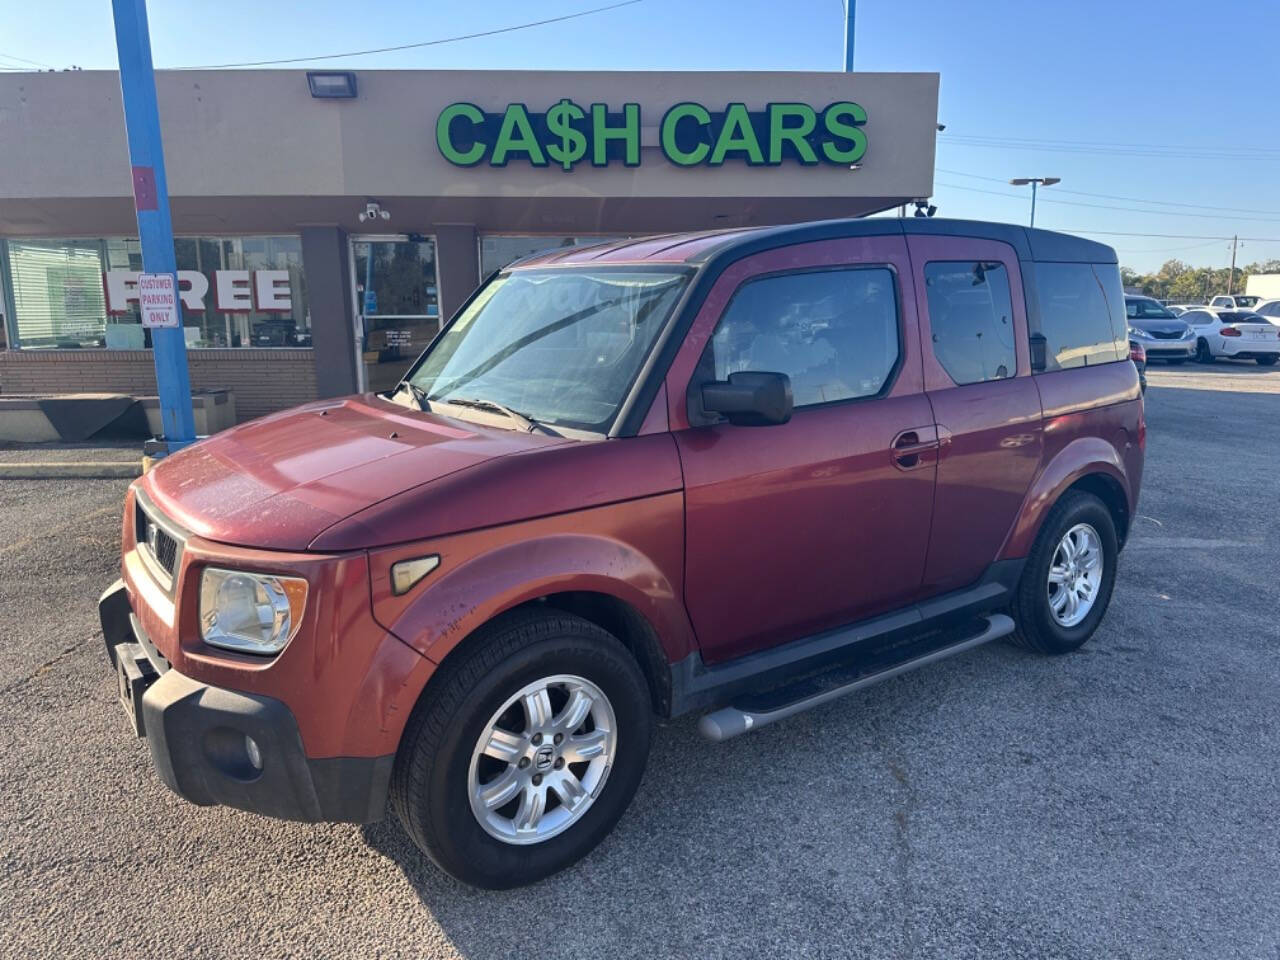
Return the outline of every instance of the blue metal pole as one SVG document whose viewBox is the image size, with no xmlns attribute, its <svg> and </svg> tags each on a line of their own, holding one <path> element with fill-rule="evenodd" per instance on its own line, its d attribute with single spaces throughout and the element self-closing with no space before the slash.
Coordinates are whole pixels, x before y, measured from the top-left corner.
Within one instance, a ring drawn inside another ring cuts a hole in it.
<svg viewBox="0 0 1280 960">
<path fill-rule="evenodd" d="M 144 273 L 172 273 L 177 290 L 176 265 L 160 126 L 145 0 L 113 0 L 112 4 L 136 213 Z M 184 334 L 180 323 L 178 328 L 152 329 L 153 356 L 162 417 L 163 436 L 171 453 L 196 440 Z"/>
<path fill-rule="evenodd" d="M 844 0 L 845 12 L 845 35 L 844 58 L 844 72 L 853 72 L 854 35 L 855 31 L 855 16 L 856 0 Z"/>
</svg>

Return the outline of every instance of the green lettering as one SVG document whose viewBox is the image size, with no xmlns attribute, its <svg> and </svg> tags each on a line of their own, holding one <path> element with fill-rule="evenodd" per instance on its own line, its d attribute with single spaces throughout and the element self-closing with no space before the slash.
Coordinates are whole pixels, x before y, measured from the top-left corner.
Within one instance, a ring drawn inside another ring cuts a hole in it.
<svg viewBox="0 0 1280 960">
<path fill-rule="evenodd" d="M 485 116 L 479 108 L 469 103 L 454 103 L 444 108 L 439 115 L 436 126 L 436 138 L 439 151 L 449 162 L 461 166 L 474 166 L 482 161 L 486 146 L 478 141 L 465 151 L 457 149 L 452 140 L 452 125 L 455 119 L 461 118 L 470 122 L 473 126 L 483 122 Z"/>
<path fill-rule="evenodd" d="M 492 166 L 506 166 L 509 154 L 522 153 L 527 155 L 531 164 L 535 166 L 547 166 L 547 161 L 542 149 L 535 136 L 526 107 L 522 104 L 515 103 L 509 105 L 506 109 L 490 162 Z"/>
<path fill-rule="evenodd" d="M 680 149 L 677 138 L 677 130 L 680 123 L 687 119 L 691 119 L 704 128 L 710 125 L 711 117 L 706 108 L 697 103 L 679 103 L 670 108 L 663 117 L 660 130 L 660 139 L 663 153 L 670 162 L 682 166 L 691 166 L 703 163 L 711 148 L 707 143 L 699 141 L 690 151 Z"/>
<path fill-rule="evenodd" d="M 867 123 L 867 114 L 859 104 L 852 102 L 837 102 L 827 107 L 823 114 L 824 129 L 832 136 L 848 142 L 847 148 L 834 141 L 824 142 L 822 146 L 826 159 L 832 163 L 851 164 L 859 162 L 865 154 L 867 147 L 867 138 L 860 125 Z"/>
<path fill-rule="evenodd" d="M 625 142 L 624 163 L 628 167 L 640 165 L 640 106 L 636 103 L 625 103 L 623 110 L 623 124 L 619 127 L 608 127 L 608 105 L 601 103 L 594 103 L 591 107 L 592 133 L 593 144 L 592 151 L 592 165 L 597 166 L 606 166 L 608 161 L 607 144 L 609 140 L 621 140 Z"/>
<path fill-rule="evenodd" d="M 814 165 L 820 162 L 815 151 L 806 138 L 815 131 L 817 123 L 817 113 L 810 105 L 799 103 L 778 103 L 769 105 L 768 111 L 769 125 L 769 165 L 782 164 L 784 143 L 789 143 L 803 165 Z M 789 119 L 799 119 L 799 125 L 788 126 Z"/>
<path fill-rule="evenodd" d="M 730 152 L 745 152 L 747 161 L 754 166 L 764 164 L 764 158 L 746 106 L 741 103 L 732 103 L 727 106 L 724 123 L 711 154 L 709 164 L 713 166 L 720 166 Z"/>
</svg>

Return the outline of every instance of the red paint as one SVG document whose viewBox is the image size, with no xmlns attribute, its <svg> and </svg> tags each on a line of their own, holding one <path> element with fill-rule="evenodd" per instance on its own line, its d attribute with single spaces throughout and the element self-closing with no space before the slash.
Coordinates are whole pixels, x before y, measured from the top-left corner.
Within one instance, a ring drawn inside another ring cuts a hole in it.
<svg viewBox="0 0 1280 960">
<path fill-rule="evenodd" d="M 1009 279 L 1013 314 L 1016 372 L 1013 378 L 957 386 L 930 349 L 924 350 L 926 391 L 935 420 L 947 438 L 939 460 L 933 522 L 924 579 L 924 594 L 934 594 L 963 587 L 978 579 L 997 553 L 1015 520 L 1041 457 L 1040 400 L 1030 368 L 1025 300 L 1015 251 L 1004 243 L 949 237 L 911 236 L 908 242 L 917 289 L 925 291 L 925 264 L 934 261 L 978 260 L 1003 262 Z M 927 296 L 919 296 L 921 342 L 933 343 Z"/>
<path fill-rule="evenodd" d="M 138 483 L 164 514 L 191 532 L 177 577 L 175 612 L 135 557 L 129 494 L 124 532 L 125 576 L 134 610 L 157 645 L 179 670 L 207 683 L 279 697 L 295 712 L 309 756 L 376 756 L 395 751 L 405 720 L 434 670 L 469 634 L 511 607 L 556 593 L 592 591 L 627 605 L 651 627 L 669 663 L 697 653 L 707 662 L 722 661 L 972 584 L 994 560 L 1026 556 L 1047 512 L 1069 486 L 1085 477 L 1112 482 L 1132 515 L 1141 481 L 1145 423 L 1135 367 L 1128 361 L 1032 376 L 1020 266 L 1012 248 L 996 241 L 898 234 L 792 243 L 730 261 L 709 287 L 632 437 L 580 441 L 493 427 L 413 411 L 371 395 L 318 402 L 237 427 L 170 457 Z M 799 409 L 786 425 L 689 427 L 687 389 L 699 357 L 732 295 L 742 284 L 767 272 L 857 264 L 888 264 L 899 282 L 901 363 L 884 396 Z M 929 259 L 998 260 L 1007 266 L 1014 306 L 1016 375 L 1000 381 L 957 386 L 934 357 L 922 271 Z M 213 650 L 198 639 L 197 596 L 201 568 L 214 564 L 307 577 L 312 589 L 300 632 L 278 657 L 267 660 Z M 652 238 L 542 256 L 525 265 L 544 269 L 601 262 L 688 262 L 754 234 L 747 232 Z M 440 566 L 404 597 L 392 594 L 389 571 L 396 561 L 434 553 Z"/>
</svg>

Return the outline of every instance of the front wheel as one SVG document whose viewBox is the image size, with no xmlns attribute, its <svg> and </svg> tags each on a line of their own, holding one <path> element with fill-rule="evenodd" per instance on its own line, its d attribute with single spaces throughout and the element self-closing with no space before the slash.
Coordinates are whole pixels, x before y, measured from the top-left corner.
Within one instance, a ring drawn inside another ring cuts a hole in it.
<svg viewBox="0 0 1280 960">
<path fill-rule="evenodd" d="M 1215 358 L 1206 340 L 1201 339 L 1197 341 L 1196 355 L 1195 359 L 1200 363 L 1205 364 L 1213 363 Z"/>
<path fill-rule="evenodd" d="M 1092 636 L 1107 609 L 1114 585 L 1119 544 L 1110 512 L 1096 496 L 1080 491 L 1071 491 L 1056 504 L 1045 521 L 1026 562 L 1011 610 L 1016 626 L 1013 643 L 1044 654 L 1063 654 L 1079 648 Z"/>
<path fill-rule="evenodd" d="M 556 611 L 516 614 L 492 624 L 458 663 L 442 665 L 444 675 L 430 685 L 407 728 L 397 758 L 392 783 L 392 804 L 410 838 L 446 872 L 473 886 L 499 890 L 531 883 L 570 865 L 593 849 L 621 817 L 637 788 L 648 755 L 653 716 L 646 681 L 633 657 L 615 637 L 586 620 Z"/>
<path fill-rule="evenodd" d="M 1257 363 L 1262 366 L 1274 366 L 1279 358 L 1274 354 L 1272 355 L 1258 356 L 1256 359 Z"/>
</svg>

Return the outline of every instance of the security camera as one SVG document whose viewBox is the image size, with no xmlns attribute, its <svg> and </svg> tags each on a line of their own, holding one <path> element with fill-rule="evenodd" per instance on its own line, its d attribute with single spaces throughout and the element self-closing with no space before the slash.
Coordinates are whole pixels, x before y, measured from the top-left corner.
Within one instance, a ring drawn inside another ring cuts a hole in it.
<svg viewBox="0 0 1280 960">
<path fill-rule="evenodd" d="M 358 214 L 358 220 L 362 223 L 375 219 L 389 220 L 391 216 L 389 211 L 382 209 L 377 201 L 368 201 L 364 211 Z"/>
</svg>

